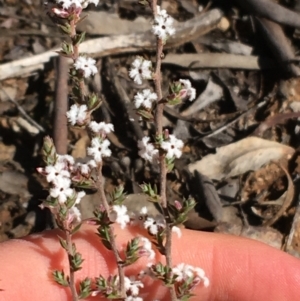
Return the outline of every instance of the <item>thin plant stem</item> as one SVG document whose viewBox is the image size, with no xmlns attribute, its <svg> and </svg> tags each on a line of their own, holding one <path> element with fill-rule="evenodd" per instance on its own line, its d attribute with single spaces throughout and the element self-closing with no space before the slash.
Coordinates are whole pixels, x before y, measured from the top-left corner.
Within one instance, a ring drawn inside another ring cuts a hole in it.
<svg viewBox="0 0 300 301">
<path fill-rule="evenodd" d="M 53 135 L 53 139 L 56 149 L 59 154 L 66 154 L 68 145 L 67 142 L 68 130 L 67 119 L 66 115 L 68 108 L 68 66 L 67 57 L 59 56 L 56 61 L 56 70 L 57 74 L 56 79 L 56 83 L 54 107 L 54 116 Z"/>
<path fill-rule="evenodd" d="M 71 268 L 71 264 L 69 264 L 69 287 L 71 291 L 72 297 L 72 301 L 77 301 L 79 300 L 75 284 L 75 273 L 72 267 Z M 67 244 L 68 254 L 69 262 L 70 260 L 70 258 L 74 255 L 73 252 L 72 236 L 70 232 L 67 229 L 66 234 L 66 240 Z"/>
<path fill-rule="evenodd" d="M 78 21 L 74 18 L 70 23 L 71 31 L 70 37 L 72 41 L 73 45 L 73 51 L 72 58 L 75 63 L 76 60 L 79 56 L 79 46 L 73 43 L 73 41 L 77 34 L 76 29 L 76 21 Z M 85 88 L 85 84 L 83 79 L 79 79 L 79 85 L 80 97 L 81 103 L 84 103 Z"/>
<path fill-rule="evenodd" d="M 172 246 L 172 233 L 170 223 L 170 217 L 167 208 L 167 204 L 166 189 L 167 185 L 166 181 L 167 177 L 167 168 L 165 160 L 165 155 L 161 155 L 159 159 L 160 163 L 160 200 L 166 222 L 166 226 L 165 230 L 166 236 L 165 247 L 164 245 L 165 253 L 166 263 L 168 267 L 172 268 L 171 248 Z M 164 103 L 160 102 L 162 99 L 162 85 L 161 68 L 163 53 L 163 40 L 157 37 L 156 52 L 156 63 L 154 77 L 155 91 L 158 97 L 158 104 L 156 108 L 155 118 L 156 134 L 160 139 L 163 134 L 163 128 L 162 123 L 163 117 Z M 171 285 L 169 289 L 171 298 L 172 301 L 176 301 L 177 299 L 175 290 L 174 285 Z M 152 0 L 152 9 L 154 18 L 157 14 L 157 0 Z"/>
<path fill-rule="evenodd" d="M 60 154 L 66 154 L 67 150 L 67 120 L 66 116 L 67 108 L 67 90 L 68 92 L 67 83 L 68 79 L 67 64 L 66 58 L 60 57 L 59 59 L 60 69 L 58 69 L 58 87 L 55 102 L 56 100 L 55 109 L 54 140 L 56 148 Z M 78 301 L 79 299 L 76 288 L 75 281 L 75 272 L 73 268 L 72 269 L 71 259 L 74 255 L 72 239 L 72 235 L 69 229 L 65 228 L 66 239 L 69 264 L 69 287 L 71 291 L 72 301 Z M 70 37 L 72 41 L 76 35 L 76 20 L 75 18 L 70 22 L 71 30 Z M 74 61 L 78 58 L 79 54 L 79 49 L 77 45 L 73 45 L 73 52 L 72 57 Z M 84 91 L 84 81 L 80 88 L 80 92 Z"/>
<path fill-rule="evenodd" d="M 123 265 L 122 260 L 118 251 L 115 238 L 112 227 L 108 225 L 108 232 L 110 239 L 111 248 L 116 260 L 118 270 L 119 280 L 119 291 L 121 299 L 126 297 L 125 286 L 125 274 Z M 102 170 L 102 163 L 100 163 L 100 165 L 98 169 L 97 186 L 99 195 L 105 210 L 109 213 L 110 211 L 110 207 L 107 200 L 104 189 L 104 184 Z"/>
</svg>

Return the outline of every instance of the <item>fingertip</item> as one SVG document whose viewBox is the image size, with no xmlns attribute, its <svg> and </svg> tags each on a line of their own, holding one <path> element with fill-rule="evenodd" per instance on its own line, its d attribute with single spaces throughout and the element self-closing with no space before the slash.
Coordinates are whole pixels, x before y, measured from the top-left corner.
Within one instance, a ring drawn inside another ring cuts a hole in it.
<svg viewBox="0 0 300 301">
<path fill-rule="evenodd" d="M 183 261 L 189 264 L 203 268 L 210 280 L 210 284 L 209 288 L 197 287 L 195 290 L 197 297 L 201 296 L 201 300 L 254 300 L 258 301 L 263 300 L 296 300 L 298 297 L 298 289 L 300 282 L 300 261 L 297 259 L 281 251 L 268 246 L 262 243 L 251 240 L 233 236 L 185 230 L 181 243 L 175 241 L 174 246 L 175 251 L 174 256 L 174 262 Z"/>
<path fill-rule="evenodd" d="M 300 284 L 300 261 L 285 253 L 258 242 L 233 236 L 184 230 L 180 239 L 174 234 L 173 239 L 172 251 L 173 265 L 184 263 L 202 268 L 211 282 L 207 289 L 200 285 L 193 292 L 196 296 L 191 300 L 237 300 L 241 301 L 280 300 L 298 300 L 298 288 Z M 50 274 L 53 269 L 68 269 L 67 256 L 57 240 L 57 235 L 62 233 L 56 230 L 32 236 L 19 240 L 14 240 L 1 244 L 0 253 L 0 288 L 5 290 L 1 292 L 0 300 L 22 300 L 26 301 L 43 300 L 67 300 L 70 295 L 68 289 L 62 288 L 53 281 Z M 77 249 L 82 255 L 84 259 L 82 270 L 76 273 L 76 279 L 83 279 L 87 276 L 92 277 L 97 277 L 101 274 L 105 277 L 116 272 L 115 260 L 112 252 L 105 248 L 96 234 L 96 227 L 84 226 L 74 237 Z M 147 279 L 145 283 L 145 287 L 141 292 L 144 300 L 169 300 L 166 288 L 162 286 L 160 282 Z M 124 248 L 129 240 L 137 235 L 147 235 L 134 228 L 127 230 L 115 229 L 119 248 Z M 125 269 L 127 275 L 137 275 L 149 261 L 143 256 L 136 264 Z M 157 253 L 156 259 L 164 263 L 164 258 Z"/>
</svg>

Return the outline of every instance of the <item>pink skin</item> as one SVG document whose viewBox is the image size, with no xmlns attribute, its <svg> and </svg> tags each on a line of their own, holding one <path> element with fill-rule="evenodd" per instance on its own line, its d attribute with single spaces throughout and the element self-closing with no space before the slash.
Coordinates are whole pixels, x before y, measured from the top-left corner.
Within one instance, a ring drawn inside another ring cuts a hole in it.
<svg viewBox="0 0 300 301">
<path fill-rule="evenodd" d="M 182 236 L 179 240 L 174 234 L 173 253 L 173 259 L 174 265 L 183 262 L 203 268 L 210 280 L 210 285 L 207 289 L 199 286 L 194 290 L 196 296 L 191 300 L 211 301 L 215 300 L 260 301 L 270 300 L 275 301 L 291 301 L 299 299 L 300 276 L 300 260 L 261 243 L 241 238 L 225 235 L 183 230 Z M 0 247 L 0 301 L 36 301 L 71 300 L 68 289 L 63 288 L 54 283 L 51 278 L 50 270 L 66 268 L 66 256 L 59 244 L 56 237 L 58 230 L 54 230 L 2 243 Z M 86 225 L 75 237 L 76 246 L 85 259 L 82 270 L 75 274 L 78 280 L 89 276 L 94 277 L 100 274 L 106 276 L 115 271 L 113 255 L 104 248 L 96 235 L 94 226 Z M 166 290 L 151 280 L 147 280 L 143 294 L 144 300 L 169 300 Z M 137 231 L 134 227 L 128 230 L 116 229 L 120 246 L 125 244 L 133 235 L 137 235 Z M 146 262 L 146 258 L 142 258 L 138 263 L 126 270 L 127 275 L 138 273 Z M 87 300 L 99 300 L 98 296 Z M 160 259 L 159 254 L 156 259 Z"/>
</svg>

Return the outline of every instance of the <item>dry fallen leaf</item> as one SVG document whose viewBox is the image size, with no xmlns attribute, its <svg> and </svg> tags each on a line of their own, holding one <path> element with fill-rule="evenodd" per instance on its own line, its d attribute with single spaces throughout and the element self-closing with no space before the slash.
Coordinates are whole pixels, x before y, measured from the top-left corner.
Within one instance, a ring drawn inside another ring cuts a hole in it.
<svg viewBox="0 0 300 301">
<path fill-rule="evenodd" d="M 197 171 L 205 175 L 211 179 L 218 180 L 241 175 L 251 170 L 256 170 L 271 161 L 277 161 L 283 158 L 290 158 L 293 154 L 296 151 L 291 147 L 275 142 L 256 137 L 248 137 L 237 142 L 218 148 L 216 154 L 211 154 L 194 163 L 188 164 L 188 170 L 191 172 Z"/>
</svg>

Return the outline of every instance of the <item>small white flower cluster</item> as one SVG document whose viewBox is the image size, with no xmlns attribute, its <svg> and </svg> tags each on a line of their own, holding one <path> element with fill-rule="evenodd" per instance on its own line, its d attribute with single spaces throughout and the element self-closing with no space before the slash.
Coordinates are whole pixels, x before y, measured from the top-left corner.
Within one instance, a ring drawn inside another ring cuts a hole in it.
<svg viewBox="0 0 300 301">
<path fill-rule="evenodd" d="M 144 137 L 143 137 L 141 141 L 138 141 L 139 153 L 138 151 L 139 156 L 146 160 L 150 162 L 157 159 L 159 154 L 158 149 L 155 149 L 154 145 L 151 143 L 149 143 L 150 138 L 146 136 Z"/>
<path fill-rule="evenodd" d="M 151 109 L 152 107 L 152 103 L 157 100 L 157 94 L 153 92 L 152 93 L 150 89 L 144 89 L 141 93 L 139 92 L 135 95 L 134 99 L 135 103 L 135 107 L 138 109 L 141 107 L 143 107 L 147 109 Z"/>
<path fill-rule="evenodd" d="M 166 157 L 170 159 L 175 158 L 173 157 L 180 158 L 182 154 L 182 149 L 184 145 L 183 141 L 179 139 L 178 139 L 173 135 L 169 135 L 168 140 L 161 143 L 161 148 L 165 150 L 166 152 Z"/>
<path fill-rule="evenodd" d="M 171 36 L 175 34 L 175 29 L 173 26 L 174 19 L 167 14 L 166 10 L 162 10 L 158 5 L 157 8 L 157 14 L 154 19 L 154 21 L 152 27 L 152 31 L 156 36 L 164 41 Z"/>
<path fill-rule="evenodd" d="M 85 78 L 87 78 L 91 76 L 91 75 L 95 75 L 98 71 L 96 65 L 95 67 L 96 61 L 90 57 L 80 56 L 75 60 L 74 66 L 76 70 L 80 70 Z"/>
<path fill-rule="evenodd" d="M 150 234 L 152 235 L 156 235 L 160 232 L 159 231 L 165 228 L 165 223 L 163 219 L 155 219 L 151 217 L 147 217 L 145 221 L 144 222 L 144 228 L 149 231 Z M 182 234 L 180 228 L 176 226 L 173 226 L 172 228 L 172 232 L 176 233 L 179 238 L 180 238 Z"/>
<path fill-rule="evenodd" d="M 110 144 L 110 140 L 106 139 L 107 134 L 108 134 L 115 130 L 113 124 L 109 123 L 101 122 L 97 123 L 96 121 L 91 121 L 88 126 L 91 130 L 96 136 L 92 139 L 91 143 L 91 147 L 88 147 L 87 150 L 88 155 L 93 156 L 93 158 L 97 163 L 102 162 L 102 158 L 111 156 L 111 151 L 109 148 Z"/>
<path fill-rule="evenodd" d="M 61 5 L 63 7 L 61 8 L 68 9 L 72 7 L 79 8 L 85 9 L 83 8 L 85 8 L 90 4 L 92 3 L 96 5 L 94 6 L 97 6 L 99 2 L 99 0 L 55 0 L 57 4 Z"/>
<path fill-rule="evenodd" d="M 127 207 L 124 205 L 115 205 L 113 206 L 112 207 L 112 211 L 110 215 L 110 220 L 119 224 L 123 230 L 130 221 L 130 218 L 128 214 L 127 213 Z"/>
<path fill-rule="evenodd" d="M 184 263 L 181 263 L 171 269 L 174 276 L 176 276 L 175 282 L 183 282 L 191 278 L 191 277 L 195 277 L 194 278 L 195 285 L 202 282 L 205 288 L 209 286 L 209 280 L 205 275 L 205 273 L 203 269 L 189 265 Z"/>
<path fill-rule="evenodd" d="M 92 156 L 95 161 L 99 163 L 100 162 L 102 162 L 102 158 L 111 156 L 111 150 L 109 149 L 110 141 L 107 139 L 103 139 L 99 137 L 93 137 L 91 143 L 91 147 L 88 147 L 87 150 L 88 155 Z"/>
<path fill-rule="evenodd" d="M 58 203 L 61 205 L 65 204 L 69 199 L 76 199 L 73 205 L 68 212 L 69 216 L 67 220 L 80 222 L 81 217 L 80 211 L 74 206 L 80 203 L 81 199 L 85 196 L 85 191 L 76 192 L 71 186 L 71 171 L 75 169 L 74 161 L 74 157 L 67 155 L 57 155 L 57 159 L 55 165 L 49 165 L 44 168 L 39 168 L 38 171 L 46 175 L 47 180 L 52 186 L 49 192 L 49 197 L 52 198 L 57 199 Z"/>
<path fill-rule="evenodd" d="M 89 125 L 89 128 L 95 133 L 100 135 L 101 136 L 106 135 L 114 131 L 114 125 L 110 123 L 101 122 L 97 123 L 96 121 L 91 121 Z"/>
<path fill-rule="evenodd" d="M 179 139 L 178 139 L 173 135 L 169 135 L 167 140 L 163 141 L 160 146 L 166 153 L 166 158 L 171 159 L 175 157 L 180 158 L 182 154 L 182 149 L 184 145 L 183 141 Z M 150 162 L 152 162 L 158 158 L 159 152 L 152 143 L 149 143 L 150 138 L 146 136 L 144 137 L 143 137 L 141 141 L 138 141 L 139 152 L 138 153 L 142 158 Z"/>
<path fill-rule="evenodd" d="M 76 164 L 74 166 L 74 172 L 79 171 L 80 174 L 84 175 L 88 175 L 90 174 L 92 169 L 97 167 L 97 165 L 95 161 L 94 160 L 90 160 L 86 163 L 76 162 Z"/>
<path fill-rule="evenodd" d="M 143 301 L 143 298 L 139 297 L 138 296 L 140 289 L 144 287 L 144 285 L 141 281 L 137 280 L 133 277 L 129 277 L 131 278 L 125 276 L 124 279 L 124 284 L 126 292 L 129 295 L 123 300 L 128 301 Z"/>
<path fill-rule="evenodd" d="M 47 10 L 50 15 L 50 16 L 54 16 L 62 18 L 67 18 L 71 16 L 72 15 L 79 17 L 79 16 L 84 8 L 85 8 L 90 4 L 92 3 L 98 6 L 99 0 L 51 0 L 48 2 L 44 3 Z"/>
<path fill-rule="evenodd" d="M 148 212 L 147 207 L 143 207 L 140 211 L 139 219 L 141 217 L 143 217 L 143 226 L 150 234 L 154 236 L 156 235 L 165 228 L 165 221 L 163 217 L 161 216 L 154 217 L 148 216 Z M 179 227 L 175 226 L 172 227 L 172 232 L 176 233 L 179 238 L 181 237 L 181 231 Z"/>
<path fill-rule="evenodd" d="M 66 114 L 68 120 L 72 126 L 76 125 L 80 125 L 79 126 L 84 124 L 88 117 L 88 113 L 87 109 L 88 109 L 86 105 L 81 105 L 73 104 L 70 109 Z"/>
<path fill-rule="evenodd" d="M 155 257 L 155 253 L 153 249 L 152 250 L 152 245 L 150 241 L 150 240 L 145 237 L 140 237 L 139 239 L 142 244 L 142 248 L 140 250 L 140 255 L 142 255 L 146 254 L 146 256 L 150 259 L 148 260 L 153 260 Z"/>
<path fill-rule="evenodd" d="M 180 79 L 179 82 L 182 83 L 183 87 L 183 88 L 180 93 L 182 98 L 189 97 L 187 98 L 191 101 L 195 99 L 196 95 L 196 90 L 193 88 L 191 83 L 190 80 L 188 80 Z"/>
<path fill-rule="evenodd" d="M 134 82 L 140 85 L 142 84 L 142 80 L 145 79 L 151 79 L 152 77 L 152 73 L 150 67 L 151 69 L 152 65 L 151 61 L 143 59 L 142 57 L 138 57 L 133 61 L 132 66 L 132 67 L 129 72 L 129 76 L 133 79 Z"/>
</svg>

